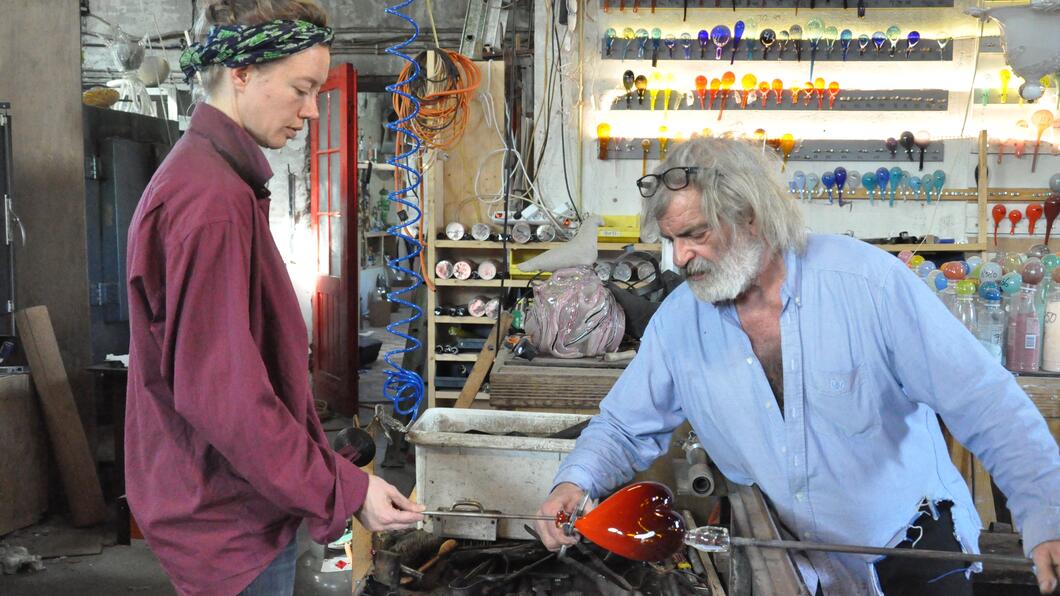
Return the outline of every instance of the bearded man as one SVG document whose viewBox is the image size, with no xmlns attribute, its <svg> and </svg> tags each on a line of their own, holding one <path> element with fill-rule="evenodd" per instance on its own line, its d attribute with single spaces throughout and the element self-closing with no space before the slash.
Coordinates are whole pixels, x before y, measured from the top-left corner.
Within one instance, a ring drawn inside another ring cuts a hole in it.
<svg viewBox="0 0 1060 596">
<path fill-rule="evenodd" d="M 1060 452 L 1040 413 L 1016 382 L 903 263 L 883 251 L 850 237 L 806 234 L 800 210 L 771 173 L 780 169 L 756 148 L 738 141 L 698 138 L 678 146 L 658 169 L 637 181 L 644 203 L 644 219 L 672 243 L 674 264 L 684 270 L 687 281 L 667 298 L 650 321 L 637 355 L 605 399 L 555 477 L 553 490 L 539 511 L 544 515 L 573 510 L 586 492 L 595 499 L 624 484 L 668 450 L 672 431 L 687 419 L 718 468 L 734 483 L 759 486 L 775 509 L 785 530 L 800 540 L 857 545 L 977 552 L 980 522 L 966 483 L 949 459 L 938 417 L 957 439 L 980 458 L 1006 495 L 1043 593 L 1055 591 L 1060 546 Z M 972 594 L 970 576 L 979 566 L 911 559 L 808 552 L 793 555 L 811 594 Z M 537 522 L 542 541 L 551 549 L 575 542 L 550 523 Z"/>
</svg>

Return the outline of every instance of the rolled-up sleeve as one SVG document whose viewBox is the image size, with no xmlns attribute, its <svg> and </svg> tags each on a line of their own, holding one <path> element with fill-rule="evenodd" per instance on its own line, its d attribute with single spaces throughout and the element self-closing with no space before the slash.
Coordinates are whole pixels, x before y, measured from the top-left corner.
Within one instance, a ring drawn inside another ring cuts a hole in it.
<svg viewBox="0 0 1060 596">
<path fill-rule="evenodd" d="M 167 262 L 165 351 L 162 361 L 162 377 L 171 383 L 175 411 L 226 460 L 234 472 L 277 507 L 290 514 L 308 518 L 312 537 L 322 541 L 340 536 L 349 518 L 361 508 L 367 487 L 367 474 L 314 438 L 276 394 L 250 328 L 250 239 L 228 221 L 200 225 L 173 247 Z"/>
<path fill-rule="evenodd" d="M 668 447 L 672 431 L 684 421 L 684 416 L 675 394 L 673 377 L 664 357 L 664 345 L 655 319 L 647 328 L 638 353 L 600 404 L 600 414 L 594 417 L 579 437 L 574 450 L 564 459 L 553 483 L 570 482 L 589 492 L 594 499 L 630 480 L 635 472 L 648 468 Z"/>
</svg>

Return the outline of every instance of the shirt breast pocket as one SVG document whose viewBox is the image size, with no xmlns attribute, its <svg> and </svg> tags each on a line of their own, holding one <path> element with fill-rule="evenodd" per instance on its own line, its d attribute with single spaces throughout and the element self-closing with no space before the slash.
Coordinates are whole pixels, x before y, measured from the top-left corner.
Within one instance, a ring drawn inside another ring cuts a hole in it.
<svg viewBox="0 0 1060 596">
<path fill-rule="evenodd" d="M 809 389 L 807 402 L 811 411 L 848 435 L 858 435 L 880 425 L 880 417 L 865 370 L 859 367 L 844 370 L 809 370 Z"/>
</svg>

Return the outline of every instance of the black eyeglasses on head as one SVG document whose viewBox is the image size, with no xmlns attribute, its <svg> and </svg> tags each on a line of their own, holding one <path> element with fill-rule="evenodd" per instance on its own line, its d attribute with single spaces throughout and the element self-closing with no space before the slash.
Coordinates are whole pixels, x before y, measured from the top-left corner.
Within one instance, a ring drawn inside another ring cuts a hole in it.
<svg viewBox="0 0 1060 596">
<path fill-rule="evenodd" d="M 689 185 L 692 174 L 696 173 L 699 169 L 698 167 L 674 167 L 665 171 L 660 175 L 652 174 L 646 175 L 638 179 L 636 183 L 642 197 L 647 198 L 654 196 L 659 189 L 661 185 L 665 185 L 669 190 L 676 191 L 684 189 Z"/>
</svg>

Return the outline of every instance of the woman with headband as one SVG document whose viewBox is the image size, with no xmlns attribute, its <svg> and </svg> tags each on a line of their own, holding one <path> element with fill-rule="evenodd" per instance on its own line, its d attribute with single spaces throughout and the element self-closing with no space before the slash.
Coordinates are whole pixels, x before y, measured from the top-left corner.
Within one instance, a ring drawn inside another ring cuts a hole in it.
<svg viewBox="0 0 1060 596">
<path fill-rule="evenodd" d="M 199 29 L 206 33 L 181 56 L 182 71 L 201 85 L 206 100 L 196 105 L 187 133 L 174 147 L 145 190 L 130 227 L 128 243 L 128 290 L 131 340 L 126 425 L 126 486 L 131 511 L 151 548 L 180 594 L 292 594 L 297 530 L 304 519 L 312 538 L 322 543 L 340 537 L 354 515 L 369 531 L 400 529 L 421 520 L 421 508 L 380 478 L 367 474 L 331 449 L 314 408 L 309 376 L 307 332 L 289 275 L 268 226 L 270 169 L 261 147 L 281 148 L 318 115 L 316 95 L 329 74 L 331 33 L 325 12 L 312 0 L 214 0 L 204 7 Z"/>
</svg>

